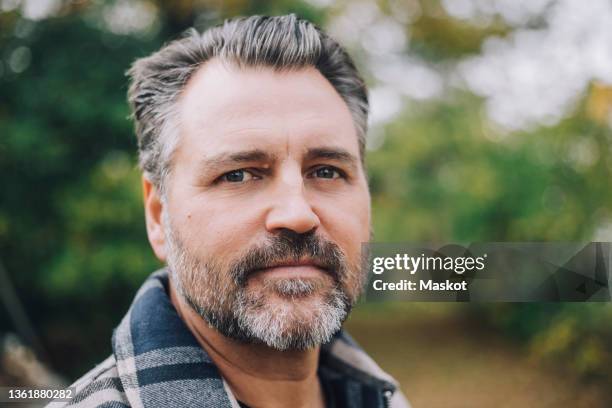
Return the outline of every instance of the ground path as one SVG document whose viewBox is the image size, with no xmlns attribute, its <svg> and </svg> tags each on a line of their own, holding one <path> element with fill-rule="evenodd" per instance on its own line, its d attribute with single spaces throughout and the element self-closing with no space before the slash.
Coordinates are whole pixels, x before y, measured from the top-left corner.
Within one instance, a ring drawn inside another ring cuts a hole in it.
<svg viewBox="0 0 612 408">
<path fill-rule="evenodd" d="M 346 325 L 350 333 L 374 358 L 382 367 L 400 381 L 403 389 L 415 408 L 494 407 L 498 408 L 525 407 L 585 408 L 612 407 L 610 393 L 601 384 L 581 382 L 558 367 L 544 367 L 541 362 L 534 361 L 520 345 L 495 332 L 477 328 L 459 319 L 452 309 L 463 307 L 420 304 L 417 309 L 377 309 L 357 307 Z"/>
</svg>

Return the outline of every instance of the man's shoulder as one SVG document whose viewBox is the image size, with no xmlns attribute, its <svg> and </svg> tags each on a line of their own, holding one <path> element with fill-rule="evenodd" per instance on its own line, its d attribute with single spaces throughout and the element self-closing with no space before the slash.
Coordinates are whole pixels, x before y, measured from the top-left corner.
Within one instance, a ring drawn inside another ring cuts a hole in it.
<svg viewBox="0 0 612 408">
<path fill-rule="evenodd" d="M 79 408 L 99 407 L 114 408 L 118 408 L 131 407 L 126 397 L 125 392 L 118 373 L 115 355 L 111 355 L 95 367 L 73 383 L 70 387 L 75 389 L 74 395 L 70 401 L 66 402 L 51 402 L 46 408 L 58 408 L 62 407 Z"/>
</svg>

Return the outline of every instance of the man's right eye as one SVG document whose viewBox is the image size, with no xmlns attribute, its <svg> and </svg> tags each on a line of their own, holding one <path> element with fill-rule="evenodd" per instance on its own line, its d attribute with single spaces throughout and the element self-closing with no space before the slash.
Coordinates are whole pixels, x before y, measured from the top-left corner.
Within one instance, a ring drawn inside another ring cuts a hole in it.
<svg viewBox="0 0 612 408">
<path fill-rule="evenodd" d="M 239 183 L 259 178 L 252 173 L 248 171 L 243 169 L 233 170 L 221 176 L 218 181 L 222 182 Z"/>
</svg>

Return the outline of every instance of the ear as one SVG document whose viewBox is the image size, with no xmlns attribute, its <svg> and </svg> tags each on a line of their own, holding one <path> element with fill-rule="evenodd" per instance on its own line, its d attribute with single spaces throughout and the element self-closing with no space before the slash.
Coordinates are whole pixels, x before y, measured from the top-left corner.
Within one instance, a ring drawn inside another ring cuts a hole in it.
<svg viewBox="0 0 612 408">
<path fill-rule="evenodd" d="M 147 233 L 150 244 L 156 256 L 160 261 L 165 262 L 166 260 L 166 240 L 164 228 L 162 222 L 162 216 L 163 204 L 157 188 L 143 175 L 142 178 L 143 193 Z"/>
</svg>

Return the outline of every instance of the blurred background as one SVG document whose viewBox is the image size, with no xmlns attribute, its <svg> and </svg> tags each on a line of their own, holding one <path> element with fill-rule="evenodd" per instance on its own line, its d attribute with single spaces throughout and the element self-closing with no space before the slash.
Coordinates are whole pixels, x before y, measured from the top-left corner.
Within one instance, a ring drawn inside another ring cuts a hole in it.
<svg viewBox="0 0 612 408">
<path fill-rule="evenodd" d="M 612 241 L 612 3 L 607 0 L 353 0 L 128 1 L 0 0 L 0 363 L 0 385 L 69 384 L 111 352 L 110 337 L 141 282 L 158 266 L 146 240 L 134 136 L 125 99 L 127 83 L 124 73 L 134 59 L 148 54 L 192 25 L 202 30 L 234 15 L 296 13 L 322 26 L 348 48 L 369 83 L 372 108 L 368 152 L 376 241 Z M 430 303 L 376 304 L 360 304 L 347 323 L 350 332 L 382 366 L 398 379 L 415 407 L 611 406 L 612 310 L 609 304 L 434 304 Z"/>
</svg>

